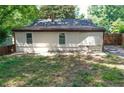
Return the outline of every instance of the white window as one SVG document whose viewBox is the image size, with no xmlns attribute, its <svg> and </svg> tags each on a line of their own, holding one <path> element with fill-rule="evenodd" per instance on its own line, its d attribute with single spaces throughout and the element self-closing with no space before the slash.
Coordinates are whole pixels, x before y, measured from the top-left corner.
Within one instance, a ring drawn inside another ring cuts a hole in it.
<svg viewBox="0 0 124 93">
<path fill-rule="evenodd" d="M 27 44 L 32 44 L 32 33 L 26 33 L 26 40 Z"/>
<path fill-rule="evenodd" d="M 59 44 L 65 44 L 65 33 L 60 33 L 59 36 Z"/>
</svg>

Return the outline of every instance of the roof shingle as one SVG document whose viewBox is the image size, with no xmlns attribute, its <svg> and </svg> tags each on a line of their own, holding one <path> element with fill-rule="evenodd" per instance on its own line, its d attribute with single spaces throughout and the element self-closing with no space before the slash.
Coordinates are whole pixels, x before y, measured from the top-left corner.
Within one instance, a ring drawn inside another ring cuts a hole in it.
<svg viewBox="0 0 124 93">
<path fill-rule="evenodd" d="M 50 31 L 59 30 L 57 31 L 61 30 L 70 31 L 75 31 L 73 30 L 78 31 L 84 31 L 84 30 L 88 31 L 92 30 L 94 31 L 96 30 L 105 31 L 105 29 L 100 27 L 98 27 L 90 20 L 86 19 L 80 20 L 82 19 L 61 19 L 63 20 L 59 19 L 54 19 L 56 20 L 52 21 L 49 19 L 39 19 L 35 21 L 30 25 L 23 28 L 17 29 L 13 29 L 13 31 L 26 31 L 24 30 L 29 31 L 35 31 L 33 30 L 38 31 L 38 30 L 41 31 Z"/>
</svg>

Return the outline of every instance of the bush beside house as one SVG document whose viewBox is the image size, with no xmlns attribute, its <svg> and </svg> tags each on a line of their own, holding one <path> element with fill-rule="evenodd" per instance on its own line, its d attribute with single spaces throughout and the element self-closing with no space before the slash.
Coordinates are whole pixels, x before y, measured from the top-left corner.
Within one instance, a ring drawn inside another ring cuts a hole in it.
<svg viewBox="0 0 124 93">
<path fill-rule="evenodd" d="M 1 45 L 0 43 L 0 47 L 11 45 L 15 44 L 14 43 L 13 37 L 11 36 L 10 36 L 7 38 L 6 39 Z"/>
</svg>

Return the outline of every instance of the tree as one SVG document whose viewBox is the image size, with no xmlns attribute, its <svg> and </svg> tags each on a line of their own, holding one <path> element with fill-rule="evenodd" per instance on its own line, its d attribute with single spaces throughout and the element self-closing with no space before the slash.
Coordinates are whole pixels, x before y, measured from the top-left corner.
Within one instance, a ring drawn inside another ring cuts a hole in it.
<svg viewBox="0 0 124 93">
<path fill-rule="evenodd" d="M 34 20 L 38 18 L 38 8 L 37 10 L 36 6 L 20 6 L 22 5 L 18 6 L 11 6 L 7 5 L 9 6 L 0 6 L 0 43 L 1 43 L 5 40 L 9 33 L 10 35 L 12 28 L 15 28 L 20 27 L 26 25 L 27 25 L 27 24 L 32 22 L 32 20 Z"/>
<path fill-rule="evenodd" d="M 76 6 L 70 5 L 67 6 L 65 5 L 62 6 L 62 5 L 57 6 L 59 5 L 50 5 L 48 6 L 41 6 L 40 11 L 40 17 L 42 18 L 46 18 L 44 19 L 51 17 L 58 19 L 57 18 L 59 19 L 70 18 L 75 18 L 76 16 Z"/>
<path fill-rule="evenodd" d="M 120 18 L 118 19 L 112 23 L 111 28 L 112 33 L 119 33 L 124 32 L 124 20 L 123 22 Z"/>
<path fill-rule="evenodd" d="M 96 24 L 103 26 L 109 31 L 111 31 L 111 29 L 112 23 L 120 18 L 121 19 L 123 19 L 122 21 L 124 21 L 124 11 L 124 6 L 120 6 L 119 4 L 119 6 L 113 5 L 98 5 L 100 6 L 95 5 L 93 6 L 91 6 L 88 11 L 91 19 L 95 22 L 96 22 Z"/>
<path fill-rule="evenodd" d="M 84 18 L 84 14 L 83 13 L 78 16 L 79 19 L 83 19 Z"/>
</svg>

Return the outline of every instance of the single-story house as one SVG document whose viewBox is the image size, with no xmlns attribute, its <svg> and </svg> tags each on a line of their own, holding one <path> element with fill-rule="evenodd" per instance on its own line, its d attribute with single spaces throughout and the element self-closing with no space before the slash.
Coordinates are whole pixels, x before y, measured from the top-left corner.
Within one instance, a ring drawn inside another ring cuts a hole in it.
<svg viewBox="0 0 124 93">
<path fill-rule="evenodd" d="M 67 52 L 82 51 L 86 50 L 86 49 L 94 51 L 102 51 L 103 47 L 103 37 L 105 29 L 101 27 L 97 27 L 91 20 L 87 19 L 79 20 L 81 19 L 56 19 L 53 21 L 52 21 L 49 19 L 41 19 L 37 20 L 30 25 L 26 26 L 22 28 L 18 28 L 14 29 L 13 30 L 15 34 L 15 40 L 16 48 L 16 52 L 35 53 L 41 54 L 44 55 L 51 53 L 60 52 Z"/>
<path fill-rule="evenodd" d="M 122 47 L 124 44 L 124 32 L 122 32 Z"/>
</svg>

